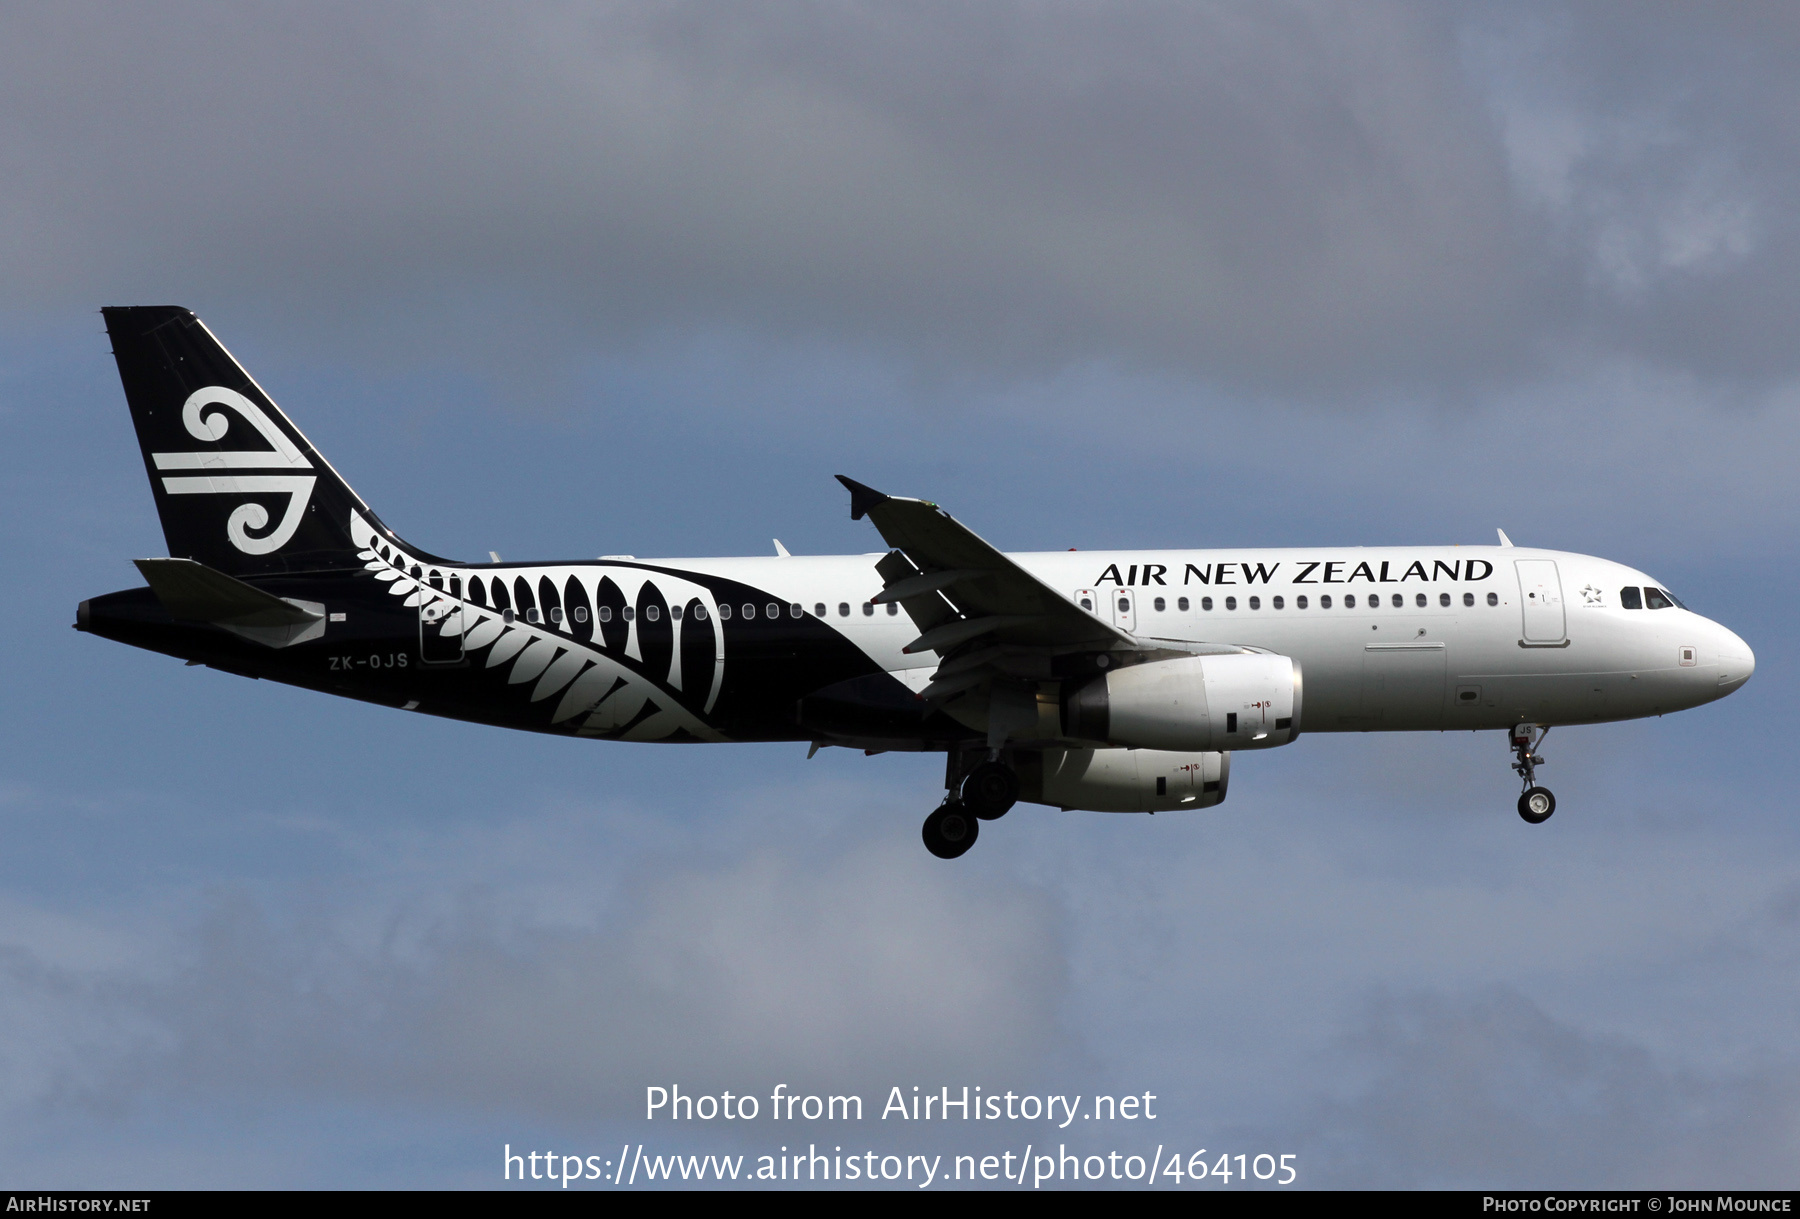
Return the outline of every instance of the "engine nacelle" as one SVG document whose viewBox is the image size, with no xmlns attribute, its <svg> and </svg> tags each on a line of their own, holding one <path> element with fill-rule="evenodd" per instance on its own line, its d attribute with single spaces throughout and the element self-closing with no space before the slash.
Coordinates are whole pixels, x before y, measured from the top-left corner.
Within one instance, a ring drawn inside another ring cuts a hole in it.
<svg viewBox="0 0 1800 1219">
<path fill-rule="evenodd" d="M 1062 725 L 1064 736 L 1111 745 L 1182 752 L 1269 748 L 1289 743 L 1299 735 L 1302 698 L 1301 669 L 1289 657 L 1258 653 L 1175 658 L 1121 668 L 1064 689 Z"/>
<path fill-rule="evenodd" d="M 1014 759 L 1020 782 L 1020 799 L 1075 810 L 1106 812 L 1155 812 L 1212 807 L 1224 801 L 1229 781 L 1230 753 L 1182 752 L 1119 748 L 1079 749 L 1020 752 Z"/>
</svg>

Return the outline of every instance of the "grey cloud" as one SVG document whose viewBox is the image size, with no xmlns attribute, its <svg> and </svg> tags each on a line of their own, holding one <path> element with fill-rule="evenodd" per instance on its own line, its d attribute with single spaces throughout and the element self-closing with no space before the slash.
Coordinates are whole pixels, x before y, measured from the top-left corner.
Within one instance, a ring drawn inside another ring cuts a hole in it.
<svg viewBox="0 0 1800 1219">
<path fill-rule="evenodd" d="M 335 918 L 283 917 L 245 894 L 218 898 L 175 966 L 155 977 L 54 967 L 15 951 L 0 991 L 13 1001 L 8 1038 L 49 1058 L 43 1070 L 13 1073 L 9 1109 L 118 1109 L 145 1092 L 257 1100 L 271 1095 L 513 1112 L 558 1120 L 632 1117 L 646 1084 L 680 1082 L 689 1089 L 767 1092 L 772 1083 L 876 1095 L 923 1063 L 957 1074 L 1029 1072 L 1063 1043 L 1055 1018 L 1064 985 L 1056 913 L 1049 902 L 1009 883 L 972 893 L 899 848 L 864 847 L 805 863 L 754 852 L 714 866 L 661 867 L 640 876 L 622 914 L 585 925 L 517 925 L 475 889 L 447 915 L 402 935 L 420 911 L 374 901 L 348 931 Z M 29 1014 L 75 1016 L 74 1028 L 57 1034 Z"/>
<path fill-rule="evenodd" d="M 1598 18 L 1550 23 L 1554 54 L 1518 69 L 1518 28 L 1489 29 L 1439 6 L 854 6 L 735 9 L 672 5 L 493 8 L 219 7 L 16 10 L 6 17 L 1 214 L 12 309 L 112 296 L 252 297 L 300 315 L 346 311 L 422 342 L 456 310 L 553 318 L 557 344 L 706 324 L 864 342 L 962 366 L 1045 369 L 1092 357 L 1158 365 L 1264 387 L 1319 389 L 1490 376 L 1572 339 L 1665 352 L 1640 329 L 1735 329 L 1734 352 L 1755 371 L 1791 372 L 1793 354 L 1729 300 L 1747 285 L 1763 306 L 1789 299 L 1768 266 L 1788 267 L 1786 217 L 1774 207 L 1793 162 L 1790 136 L 1739 105 L 1666 102 L 1655 133 L 1632 141 L 1619 125 L 1664 83 L 1592 66 Z M 1700 37 L 1712 50 L 1679 79 L 1702 88 L 1723 76 L 1736 35 L 1632 15 L 1647 55 Z M 1529 121 L 1539 93 L 1558 98 L 1554 121 Z M 1766 54 L 1750 64 L 1759 81 L 1778 66 Z"/>
<path fill-rule="evenodd" d="M 1320 1185 L 1400 1188 L 1781 1188 L 1789 1182 L 1793 1151 L 1800 1143 L 1800 1076 L 1789 1062 L 1708 1074 L 1668 1065 L 1642 1046 L 1561 1021 L 1513 989 L 1496 987 L 1475 995 L 1392 994 L 1373 1001 L 1360 1028 L 1343 1040 L 1338 1067 L 1363 1071 L 1368 1082 L 1345 1099 L 1325 1103 L 1307 1140 L 1321 1145 Z"/>
<path fill-rule="evenodd" d="M 1798 101 L 1791 66 L 1800 47 L 1800 29 L 1786 5 L 1744 5 L 1715 23 L 1673 8 L 1646 23 L 1643 10 L 1621 5 L 1533 6 L 1499 22 L 1478 13 L 1466 46 L 1498 119 L 1517 195 L 1526 212 L 1547 225 L 1543 252 L 1566 260 L 1591 341 L 1638 352 L 1705 374 L 1729 378 L 1792 373 L 1792 363 L 1783 358 L 1797 247 L 1791 206 L 1800 160 L 1793 127 L 1783 119 Z"/>
</svg>

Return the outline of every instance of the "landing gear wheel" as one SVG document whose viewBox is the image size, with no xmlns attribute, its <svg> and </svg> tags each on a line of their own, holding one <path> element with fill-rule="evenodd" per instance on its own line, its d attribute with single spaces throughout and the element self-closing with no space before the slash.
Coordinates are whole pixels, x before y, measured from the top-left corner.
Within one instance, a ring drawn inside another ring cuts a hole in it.
<svg viewBox="0 0 1800 1219">
<path fill-rule="evenodd" d="M 1521 796 L 1518 802 L 1518 814 L 1529 824 L 1541 824 L 1553 815 L 1556 805 L 1554 796 L 1548 789 L 1538 786 L 1533 786 L 1526 790 Z"/>
<path fill-rule="evenodd" d="M 1509 741 L 1516 758 L 1513 768 L 1523 782 L 1525 789 L 1518 802 L 1517 808 L 1521 817 L 1530 824 L 1540 824 L 1549 819 L 1555 810 L 1555 798 L 1549 790 L 1536 784 L 1535 767 L 1544 764 L 1544 758 L 1536 752 L 1549 732 L 1550 728 L 1524 723 L 1514 725 L 1509 734 Z"/>
<path fill-rule="evenodd" d="M 968 812 L 961 804 L 947 803 L 936 810 L 926 818 L 922 830 L 923 841 L 927 849 L 937 858 L 952 859 L 961 856 L 975 843 L 979 832 L 979 820 Z"/>
<path fill-rule="evenodd" d="M 1019 789 L 1018 777 L 1011 768 L 999 762 L 987 761 L 975 767 L 964 780 L 961 786 L 961 804 L 981 820 L 995 820 L 1005 815 L 1017 800 Z"/>
</svg>

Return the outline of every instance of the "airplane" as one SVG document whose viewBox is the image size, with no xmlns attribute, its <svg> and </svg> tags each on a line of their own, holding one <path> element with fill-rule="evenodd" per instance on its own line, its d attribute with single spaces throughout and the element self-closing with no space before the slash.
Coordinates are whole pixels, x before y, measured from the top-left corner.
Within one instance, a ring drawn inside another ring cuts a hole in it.
<svg viewBox="0 0 1800 1219">
<path fill-rule="evenodd" d="M 1688 610 L 1660 579 L 1600 557 L 1511 545 L 1466 546 L 1003 553 L 930 501 L 886 495 L 842 475 L 853 518 L 872 523 L 886 549 L 857 556 L 775 556 L 645 560 L 627 554 L 540 564 L 446 560 L 405 542 L 366 505 L 189 309 L 155 306 L 102 309 L 170 555 L 135 561 L 147 585 L 81 601 L 75 629 L 201 665 L 429 715 L 570 737 L 665 743 L 776 741 L 946 755 L 944 797 L 921 830 L 931 854 L 956 859 L 1018 801 L 1071 810 L 1156 813 L 1215 808 L 1227 798 L 1233 752 L 1286 747 L 1304 732 L 1504 731 L 1526 823 L 1546 822 L 1557 804 L 1535 775 L 1551 728 L 1666 714 L 1724 698 L 1753 675 L 1754 653 L 1732 630 Z"/>
</svg>

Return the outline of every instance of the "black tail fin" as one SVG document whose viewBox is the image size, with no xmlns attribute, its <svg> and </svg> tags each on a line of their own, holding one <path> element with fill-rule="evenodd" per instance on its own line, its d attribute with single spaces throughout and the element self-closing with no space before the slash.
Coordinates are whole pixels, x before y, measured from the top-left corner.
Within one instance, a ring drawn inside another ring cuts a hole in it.
<svg viewBox="0 0 1800 1219">
<path fill-rule="evenodd" d="M 103 312 L 170 553 L 236 576 L 362 566 L 357 554 L 374 537 L 401 544 L 189 309 L 171 306 L 106 307 Z"/>
</svg>

